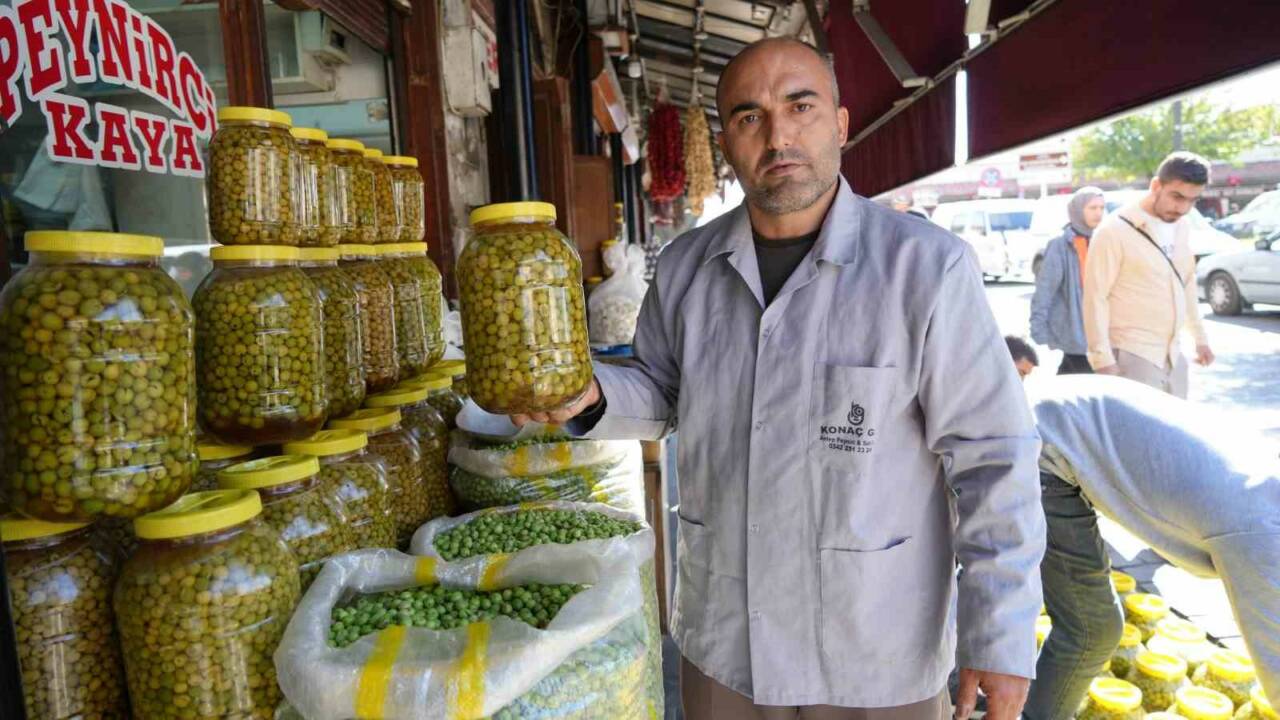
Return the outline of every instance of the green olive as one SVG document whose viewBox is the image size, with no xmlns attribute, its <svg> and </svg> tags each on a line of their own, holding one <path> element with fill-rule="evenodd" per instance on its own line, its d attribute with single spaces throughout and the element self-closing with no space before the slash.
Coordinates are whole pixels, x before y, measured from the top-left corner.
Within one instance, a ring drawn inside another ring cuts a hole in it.
<svg viewBox="0 0 1280 720">
<path fill-rule="evenodd" d="M 397 534 L 386 462 L 379 456 L 366 452 L 346 455 L 320 458 L 321 467 L 320 480 L 337 500 L 340 512 L 353 537 L 355 548 L 396 548 Z"/>
<path fill-rule="evenodd" d="M 332 191 L 331 202 L 325 207 L 328 213 L 325 224 L 336 229 L 340 244 L 373 243 L 376 239 L 376 211 L 372 196 L 372 175 L 366 167 L 360 151 L 332 149 L 331 154 L 331 173 Z"/>
<path fill-rule="evenodd" d="M 392 513 L 395 520 L 397 546 L 404 546 L 423 522 L 428 518 L 430 510 L 430 497 L 424 472 L 426 465 L 420 445 L 408 429 L 397 427 L 369 435 L 369 450 L 379 456 L 386 462 L 388 483 L 390 487 Z"/>
<path fill-rule="evenodd" d="M 365 379 L 367 392 L 371 394 L 391 388 L 397 382 L 399 372 L 394 307 L 394 290 L 391 280 L 375 261 L 367 259 L 344 259 L 340 265 L 353 287 L 359 299 L 359 310 Z"/>
<path fill-rule="evenodd" d="M 1167 710 L 1176 703 L 1176 693 L 1179 688 L 1191 684 L 1185 676 L 1172 680 L 1168 680 L 1150 675 L 1142 671 L 1141 666 L 1134 664 L 1125 679 L 1140 689 L 1143 694 L 1143 708 L 1148 712 L 1155 712 Z"/>
<path fill-rule="evenodd" d="M 309 481 L 259 489 L 263 505 L 262 519 L 275 530 L 298 561 L 302 592 L 306 590 L 318 574 L 327 558 L 356 549 L 355 541 L 339 510 L 339 503 L 318 476 Z"/>
<path fill-rule="evenodd" d="M 418 269 L 404 255 L 379 258 L 376 263 L 391 281 L 395 299 L 394 313 L 399 379 L 403 380 L 423 374 L 438 361 L 444 350 L 440 308 L 440 283 L 437 271 L 434 284 L 423 278 Z"/>
<path fill-rule="evenodd" d="M 425 184 L 422 176 L 417 168 L 404 165 L 390 165 L 391 184 L 398 221 L 399 235 L 396 242 L 407 243 L 421 242 L 425 233 L 425 219 L 424 196 Z"/>
<path fill-rule="evenodd" d="M 295 139 L 298 150 L 298 181 L 294 201 L 294 214 L 298 228 L 298 245 L 330 247 L 338 244 L 342 237 L 342 227 L 331 219 L 335 216 L 333 196 L 334 192 L 331 153 L 323 141 Z"/>
<path fill-rule="evenodd" d="M 299 232 L 294 215 L 294 164 L 297 150 L 295 141 L 284 127 L 263 123 L 227 123 L 222 124 L 211 140 L 209 150 L 208 189 L 209 223 L 214 239 L 225 245 L 297 245 Z"/>
<path fill-rule="evenodd" d="M 1215 690 L 1228 697 L 1237 708 L 1250 701 L 1250 694 L 1256 680 L 1236 681 L 1220 676 L 1212 671 L 1211 665 L 1204 663 L 1197 668 L 1193 675 L 1193 683 L 1198 686 Z"/>
<path fill-rule="evenodd" d="M 322 330 L 325 359 L 325 382 L 330 416 L 336 417 L 346 415 L 360 408 L 366 395 L 359 295 L 345 272 L 334 265 L 315 265 L 302 268 L 318 290 L 322 304 L 323 325 Z"/>
<path fill-rule="evenodd" d="M 427 512 L 422 522 L 442 516 L 453 515 L 456 510 L 456 501 L 449 485 L 448 454 L 450 429 L 437 411 L 426 401 L 400 407 L 405 428 L 413 434 L 419 445 L 422 456 L 422 474 L 427 500 Z"/>
<path fill-rule="evenodd" d="M 443 559 L 451 561 L 487 554 L 512 553 L 534 546 L 546 544 L 569 544 L 586 540 L 627 536 L 640 531 L 644 526 L 636 521 L 621 519 L 599 512 L 548 508 L 531 508 L 481 514 L 469 521 L 439 534 L 433 539 L 433 546 Z"/>
<path fill-rule="evenodd" d="M 451 431 L 457 427 L 456 419 L 464 406 L 464 398 L 451 388 L 429 391 L 428 401 L 445 420 L 448 427 Z"/>
</svg>

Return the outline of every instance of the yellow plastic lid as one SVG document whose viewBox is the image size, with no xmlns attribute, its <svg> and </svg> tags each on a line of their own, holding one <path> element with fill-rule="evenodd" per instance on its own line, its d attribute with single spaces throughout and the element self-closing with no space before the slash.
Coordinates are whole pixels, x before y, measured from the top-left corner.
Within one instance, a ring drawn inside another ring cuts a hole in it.
<svg viewBox="0 0 1280 720">
<path fill-rule="evenodd" d="M 1118 571 L 1111 571 L 1111 581 L 1117 593 L 1122 594 L 1133 593 L 1136 589 L 1136 579 L 1128 574 Z"/>
<path fill-rule="evenodd" d="M 425 387 L 417 385 L 406 385 L 369 396 L 365 399 L 365 408 L 380 408 L 397 407 L 425 401 L 428 396 L 428 391 Z"/>
<path fill-rule="evenodd" d="M 470 224 L 475 225 L 501 221 L 521 217 L 533 217 L 553 220 L 557 219 L 557 211 L 553 204 L 542 202 L 513 202 L 488 205 L 473 210 L 470 216 Z"/>
<path fill-rule="evenodd" d="M 393 254 L 426 255 L 426 243 L 388 243 L 376 245 L 376 249 L 379 254 L 389 255 Z"/>
<path fill-rule="evenodd" d="M 1233 717 L 1235 709 L 1233 703 L 1227 696 L 1220 692 L 1212 689 L 1195 686 L 1188 686 L 1178 689 L 1175 694 L 1176 702 L 1175 708 L 1177 712 L 1189 720 L 1229 720 Z"/>
<path fill-rule="evenodd" d="M 388 408 L 363 408 L 343 417 L 332 419 L 328 423 L 330 428 L 343 429 L 353 429 L 368 432 L 374 432 L 391 427 L 401 421 L 401 414 L 398 409 Z"/>
<path fill-rule="evenodd" d="M 1269 720 L 1280 720 L 1280 715 L 1268 698 L 1260 685 L 1255 685 L 1250 692 L 1250 701 L 1256 714 L 1268 719 Z"/>
<path fill-rule="evenodd" d="M 271 109 L 242 106 L 227 106 L 219 109 L 217 115 L 219 123 L 225 122 L 248 121 L 268 122 L 288 126 L 292 126 L 292 119 L 287 113 Z"/>
<path fill-rule="evenodd" d="M 24 235 L 24 247 L 29 252 L 44 252 L 158 257 L 163 254 L 164 242 L 161 238 L 152 236 L 116 233 L 83 231 L 30 231 Z"/>
<path fill-rule="evenodd" d="M 606 239 L 601 242 L 601 248 L 614 246 L 618 244 L 618 240 L 614 239 Z"/>
<path fill-rule="evenodd" d="M 1140 645 L 1142 641 L 1142 635 L 1140 629 L 1134 625 L 1125 622 L 1119 647 L 1134 647 Z"/>
<path fill-rule="evenodd" d="M 1155 635 L 1180 644 L 1193 644 L 1205 641 L 1207 636 L 1204 630 L 1192 622 L 1175 617 L 1169 617 L 1160 621 L 1156 626 Z"/>
<path fill-rule="evenodd" d="M 234 465 L 219 471 L 217 477 L 220 487 L 228 489 L 254 489 L 270 487 L 300 481 L 318 474 L 321 468 L 315 456 L 290 454 L 258 459 Z"/>
<path fill-rule="evenodd" d="M 371 159 L 382 159 L 383 155 L 382 151 L 378 149 L 374 148 L 365 148 L 363 151 L 363 157 Z"/>
<path fill-rule="evenodd" d="M 1114 678 L 1095 678 L 1090 685 L 1088 693 L 1091 700 L 1100 708 L 1106 711 L 1119 714 L 1132 712 L 1140 708 L 1142 703 L 1142 693 L 1140 689 L 1127 681 Z"/>
<path fill-rule="evenodd" d="M 336 247 L 341 257 L 345 258 L 349 257 L 368 256 L 376 255 L 377 251 L 374 245 L 364 244 L 341 244 Z"/>
<path fill-rule="evenodd" d="M 154 540 L 182 538 L 222 530 L 249 521 L 261 513 L 262 507 L 258 493 L 254 490 L 224 489 L 192 493 L 183 496 L 166 508 L 136 518 L 134 522 L 135 534 L 142 539 Z"/>
<path fill-rule="evenodd" d="M 356 140 L 335 138 L 328 140 L 326 144 L 329 149 L 337 150 L 363 152 L 364 148 L 364 144 Z"/>
<path fill-rule="evenodd" d="M 425 392 L 435 391 L 450 388 L 454 382 L 451 376 L 434 372 L 428 372 L 430 373 L 401 382 L 400 387 L 407 388 L 420 389 Z"/>
<path fill-rule="evenodd" d="M 459 358 L 441 360 L 429 369 L 429 372 L 449 374 L 452 377 L 462 376 L 466 374 L 466 364 L 465 359 Z"/>
<path fill-rule="evenodd" d="M 198 442 L 196 447 L 198 459 L 203 462 L 229 459 L 244 456 L 253 452 L 254 448 L 251 446 L 229 445 L 211 441 Z"/>
<path fill-rule="evenodd" d="M 290 130 L 291 134 L 295 139 L 322 142 L 328 143 L 328 134 L 326 131 L 316 128 L 295 127 Z"/>
<path fill-rule="evenodd" d="M 1138 655 L 1135 661 L 1135 665 L 1140 672 L 1150 677 L 1162 680 L 1176 680 L 1187 675 L 1188 664 L 1182 658 L 1150 651 L 1144 651 Z"/>
<path fill-rule="evenodd" d="M 391 155 L 383 157 L 382 160 L 385 164 L 389 165 L 404 166 L 416 168 L 420 165 L 417 157 Z"/>
<path fill-rule="evenodd" d="M 603 282 L 604 278 L 601 276 L 592 276 L 587 278 L 586 283 L 589 284 L 598 284 Z"/>
<path fill-rule="evenodd" d="M 340 253 L 337 247 L 299 247 L 299 259 L 306 262 L 335 261 L 339 259 Z"/>
<path fill-rule="evenodd" d="M 86 528 L 90 523 L 60 523 L 43 521 L 23 516 L 10 512 L 0 517 L 0 542 L 16 542 L 50 537 Z"/>
<path fill-rule="evenodd" d="M 287 443 L 282 446 L 284 452 L 291 455 L 306 455 L 322 457 L 343 454 L 356 451 L 367 447 L 368 441 L 366 433 L 353 429 L 330 429 L 318 431 L 310 437 L 304 440 Z"/>
<path fill-rule="evenodd" d="M 1036 618 L 1035 630 L 1037 642 L 1042 643 L 1047 637 L 1052 627 L 1052 621 L 1047 615 L 1041 615 Z"/>
<path fill-rule="evenodd" d="M 265 261 L 296 261 L 299 257 L 299 251 L 297 247 L 272 245 L 236 245 L 234 246 L 218 246 L 211 249 L 210 254 L 211 260 L 215 262 L 260 260 Z"/>
<path fill-rule="evenodd" d="M 1170 609 L 1168 603 L 1164 598 L 1154 594 L 1134 593 L 1124 599 L 1125 608 L 1139 618 L 1148 621 L 1157 621 L 1168 615 Z"/>
<path fill-rule="evenodd" d="M 1252 682 L 1256 677 L 1256 672 L 1252 659 L 1241 653 L 1229 650 L 1220 650 L 1212 654 L 1207 662 L 1209 672 L 1217 677 L 1232 682 Z"/>
</svg>

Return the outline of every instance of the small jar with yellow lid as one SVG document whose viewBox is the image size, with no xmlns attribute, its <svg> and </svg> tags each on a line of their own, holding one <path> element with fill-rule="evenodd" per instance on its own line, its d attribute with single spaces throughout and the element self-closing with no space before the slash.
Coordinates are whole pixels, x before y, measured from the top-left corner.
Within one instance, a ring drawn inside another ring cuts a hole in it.
<svg viewBox="0 0 1280 720">
<path fill-rule="evenodd" d="M 1124 598 L 1123 602 L 1125 610 L 1126 621 L 1135 626 L 1141 631 L 1144 643 L 1154 636 L 1156 625 L 1170 614 L 1170 608 L 1166 600 L 1158 595 L 1142 593 L 1132 593 Z"/>
<path fill-rule="evenodd" d="M 320 431 L 310 438 L 285 444 L 282 449 L 286 454 L 315 456 L 320 465 L 320 481 L 328 494 L 337 499 L 339 511 L 352 536 L 355 548 L 395 548 L 397 539 L 386 460 L 368 450 L 368 437 L 363 431 L 349 429 L 330 429 Z"/>
<path fill-rule="evenodd" d="M 322 303 L 315 285 L 297 266 L 298 248 L 271 246 L 224 246 L 211 249 L 214 268 L 196 290 L 193 300 L 197 321 L 196 354 L 199 382 L 199 418 L 202 429 L 224 443 L 256 445 L 276 444 L 306 437 L 322 427 L 327 414 L 322 332 Z"/>
<path fill-rule="evenodd" d="M 1137 687 L 1123 680 L 1111 678 L 1096 678 L 1091 683 L 1084 704 L 1076 716 L 1077 720 L 1142 720 L 1144 714 L 1142 706 L 1143 694 Z"/>
<path fill-rule="evenodd" d="M 410 431 L 403 426 L 401 414 L 396 408 L 364 408 L 344 417 L 329 421 L 329 428 L 358 430 L 367 433 L 369 450 L 385 460 L 390 485 L 392 514 L 396 522 L 396 542 L 398 547 L 404 547 L 427 515 L 429 497 L 423 475 L 422 451 L 418 442 Z"/>
<path fill-rule="evenodd" d="M 220 486 L 224 489 L 257 490 L 263 506 L 262 517 L 267 524 L 275 529 L 299 563 L 301 588 L 304 592 L 318 574 L 327 558 L 356 549 L 353 538 L 341 516 L 337 499 L 319 479 L 320 466 L 316 457 L 305 455 L 283 455 L 254 460 L 232 466 L 221 471 L 218 476 Z"/>
<path fill-rule="evenodd" d="M 188 489 L 196 470 L 194 323 L 192 309 L 180 287 L 159 267 L 164 241 L 157 237 L 95 232 L 31 231 L 24 238 L 30 261 L 0 292 L 0 488 L 0 498 L 21 514 L 53 522 L 90 521 L 103 517 L 128 519 L 167 505 Z"/>
<path fill-rule="evenodd" d="M 431 368 L 429 372 L 436 375 L 449 376 L 452 380 L 451 390 L 459 399 L 459 409 L 468 396 L 468 390 L 466 376 L 466 360 L 461 358 L 455 358 L 441 361 Z"/>
<path fill-rule="evenodd" d="M 1112 571 L 1110 575 L 1112 584 L 1118 596 L 1122 599 L 1137 591 L 1137 583 L 1135 578 L 1121 571 Z"/>
<path fill-rule="evenodd" d="M 338 265 L 340 253 L 336 247 L 323 248 L 300 248 L 299 266 L 314 285 L 320 298 L 323 319 L 322 334 L 325 362 L 325 383 L 329 414 L 335 416 L 345 415 L 360 407 L 366 394 L 360 304 L 354 283 Z"/>
<path fill-rule="evenodd" d="M 1045 615 L 1041 615 L 1037 617 L 1035 625 L 1035 632 L 1037 649 L 1042 648 L 1052 628 L 1052 622 L 1049 616 Z"/>
<path fill-rule="evenodd" d="M 376 206 L 373 195 L 373 175 L 365 165 L 363 157 L 364 145 L 358 141 L 347 139 L 330 139 L 325 145 L 330 151 L 332 196 L 326 210 L 326 223 L 336 229 L 339 244 L 373 243 L 377 238 Z"/>
<path fill-rule="evenodd" d="M 1175 704 L 1169 708 L 1169 712 L 1174 712 L 1189 720 L 1232 720 L 1236 710 L 1235 706 L 1229 697 L 1220 692 L 1207 688 L 1195 686 L 1189 686 L 1177 690 Z"/>
<path fill-rule="evenodd" d="M 374 148 L 366 148 L 363 152 L 365 164 L 372 174 L 377 228 L 375 243 L 392 243 L 399 242 L 401 231 L 397 214 L 390 170 L 384 162 L 384 155 L 382 151 Z"/>
<path fill-rule="evenodd" d="M 1142 644 L 1141 632 L 1135 625 L 1125 623 L 1120 642 L 1111 659 L 1111 668 L 1116 677 L 1123 678 L 1127 677 L 1137 657 L 1148 649 Z"/>
<path fill-rule="evenodd" d="M 112 590 L 118 568 L 111 554 L 96 545 L 87 523 L 50 523 L 9 514 L 0 517 L 0 534 L 7 570 L 10 603 L 26 713 L 28 718 L 124 718 L 127 714 L 124 672 L 116 636 L 112 604 Z"/>
<path fill-rule="evenodd" d="M 342 237 L 340 228 L 328 222 L 332 198 L 332 155 L 328 147 L 328 134 L 319 128 L 294 128 L 290 130 L 298 149 L 298 162 L 294 165 L 298 180 L 295 184 L 294 213 L 298 231 L 298 245 L 305 247 L 331 247 L 337 245 Z"/>
<path fill-rule="evenodd" d="M 1187 662 L 1189 674 L 1193 674 L 1218 648 L 1207 639 L 1206 632 L 1195 624 L 1177 617 L 1167 617 L 1157 623 L 1155 634 L 1146 644 L 1151 651 L 1181 658 Z"/>
<path fill-rule="evenodd" d="M 1194 673 L 1193 680 L 1195 685 L 1215 690 L 1227 696 L 1237 708 L 1250 701 L 1250 692 L 1257 682 L 1256 670 L 1253 662 L 1247 655 L 1235 651 L 1222 649 L 1215 652 Z"/>
<path fill-rule="evenodd" d="M 366 406 L 372 408 L 395 408 L 400 411 L 404 425 L 418 442 L 421 451 L 422 473 L 427 499 L 427 506 L 423 521 L 454 513 L 456 505 L 448 480 L 449 429 L 437 411 L 428 401 L 428 390 L 424 387 L 399 387 L 366 398 Z"/>
<path fill-rule="evenodd" d="M 374 393 L 391 388 L 398 381 L 399 367 L 395 310 L 395 293 L 391 279 L 376 261 L 377 251 L 374 245 L 340 245 L 340 267 L 351 282 L 358 298 L 364 373 L 367 393 Z"/>
<path fill-rule="evenodd" d="M 433 371 L 425 375 L 410 379 L 402 383 L 400 387 L 411 388 L 422 388 L 428 391 L 428 401 L 437 411 L 444 420 L 450 432 L 457 427 L 457 417 L 464 405 L 464 399 L 453 390 L 453 381 L 451 377 Z"/>
<path fill-rule="evenodd" d="M 218 109 L 218 128 L 209 144 L 209 164 L 207 183 L 210 230 L 215 240 L 225 245 L 297 245 L 298 227 L 294 212 L 297 146 L 289 131 L 292 125 L 291 117 L 283 112 L 262 108 L 229 106 Z"/>
<path fill-rule="evenodd" d="M 204 491 L 217 489 L 218 485 L 217 473 L 226 468 L 253 459 L 256 448 L 246 445 L 231 445 L 220 443 L 211 439 L 203 439 L 197 443 L 197 452 L 199 460 L 199 468 L 196 481 L 191 488 L 192 492 Z"/>
<path fill-rule="evenodd" d="M 1149 713 L 1167 709 L 1174 703 L 1176 691 L 1191 684 L 1187 676 L 1186 662 L 1180 658 L 1147 651 L 1138 655 L 1126 679 L 1143 691 L 1143 706 Z"/>
<path fill-rule="evenodd" d="M 389 171 L 399 234 L 395 242 L 404 243 L 422 243 L 425 233 L 425 182 L 419 170 L 418 158 L 406 156 L 386 156 L 381 159 Z"/>
<path fill-rule="evenodd" d="M 506 415 L 556 410 L 574 402 L 586 392 L 593 378 L 579 255 L 574 245 L 555 228 L 556 208 L 548 203 L 527 202 L 489 205 L 470 214 L 474 235 L 462 252 L 457 267 L 469 390 L 473 401 L 488 412 Z"/>
<path fill-rule="evenodd" d="M 1250 693 L 1250 701 L 1240 706 L 1233 720 L 1280 720 L 1280 714 L 1273 703 L 1272 704 L 1260 684 L 1255 684 Z"/>
<path fill-rule="evenodd" d="M 395 301 L 394 312 L 399 376 L 401 380 L 422 374 L 439 360 L 444 351 L 441 305 L 441 275 L 426 255 L 426 243 L 390 243 L 377 246 L 379 266 L 392 282 Z"/>
<path fill-rule="evenodd" d="M 271 720 L 282 699 L 272 658 L 300 596 L 298 562 L 274 529 L 261 520 L 262 506 L 256 490 L 216 490 L 185 495 L 167 508 L 135 519 L 135 532 L 142 541 L 137 552 L 125 564 L 115 588 L 114 601 L 134 717 L 156 720 L 220 717 Z"/>
</svg>

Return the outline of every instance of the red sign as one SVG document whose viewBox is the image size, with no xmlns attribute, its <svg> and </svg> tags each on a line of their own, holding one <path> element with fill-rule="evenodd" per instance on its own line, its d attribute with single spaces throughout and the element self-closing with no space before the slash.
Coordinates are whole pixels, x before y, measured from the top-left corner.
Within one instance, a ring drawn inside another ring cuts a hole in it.
<svg viewBox="0 0 1280 720">
<path fill-rule="evenodd" d="M 205 170 L 196 139 L 209 139 L 216 128 L 216 105 L 213 89 L 187 52 L 178 52 L 169 33 L 157 23 L 120 0 L 17 0 L 12 8 L 0 6 L 0 117 L 10 126 L 24 113 L 23 101 L 37 104 L 48 125 L 47 150 L 55 161 L 203 178 Z M 177 117 L 168 118 L 103 102 L 95 102 L 91 111 L 98 130 L 97 137 L 87 135 L 91 109 L 88 101 L 61 92 L 71 82 L 79 84 L 103 82 L 133 89 L 157 101 Z"/>
<path fill-rule="evenodd" d="M 1042 170 L 1054 170 L 1069 169 L 1071 165 L 1069 153 L 1065 152 L 1051 152 L 1047 153 L 1020 155 L 1019 160 L 1020 171 Z"/>
</svg>

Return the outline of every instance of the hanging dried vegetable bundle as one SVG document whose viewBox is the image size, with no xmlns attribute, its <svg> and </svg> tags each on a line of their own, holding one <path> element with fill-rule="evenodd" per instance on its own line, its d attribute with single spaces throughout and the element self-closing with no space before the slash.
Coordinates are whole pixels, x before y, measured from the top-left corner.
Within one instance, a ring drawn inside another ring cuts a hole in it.
<svg viewBox="0 0 1280 720">
<path fill-rule="evenodd" d="M 716 172 L 713 160 L 710 139 L 710 130 L 705 111 L 700 103 L 695 102 L 688 107 L 685 120 L 684 135 L 685 172 L 688 185 L 686 192 L 693 215 L 702 216 L 704 200 L 716 191 Z"/>
<path fill-rule="evenodd" d="M 668 201 L 679 197 L 685 191 L 685 173 L 683 153 L 683 142 L 679 110 L 670 104 L 658 103 L 650 113 L 648 132 L 648 159 L 652 177 L 649 192 L 651 198 L 655 201 Z"/>
</svg>

